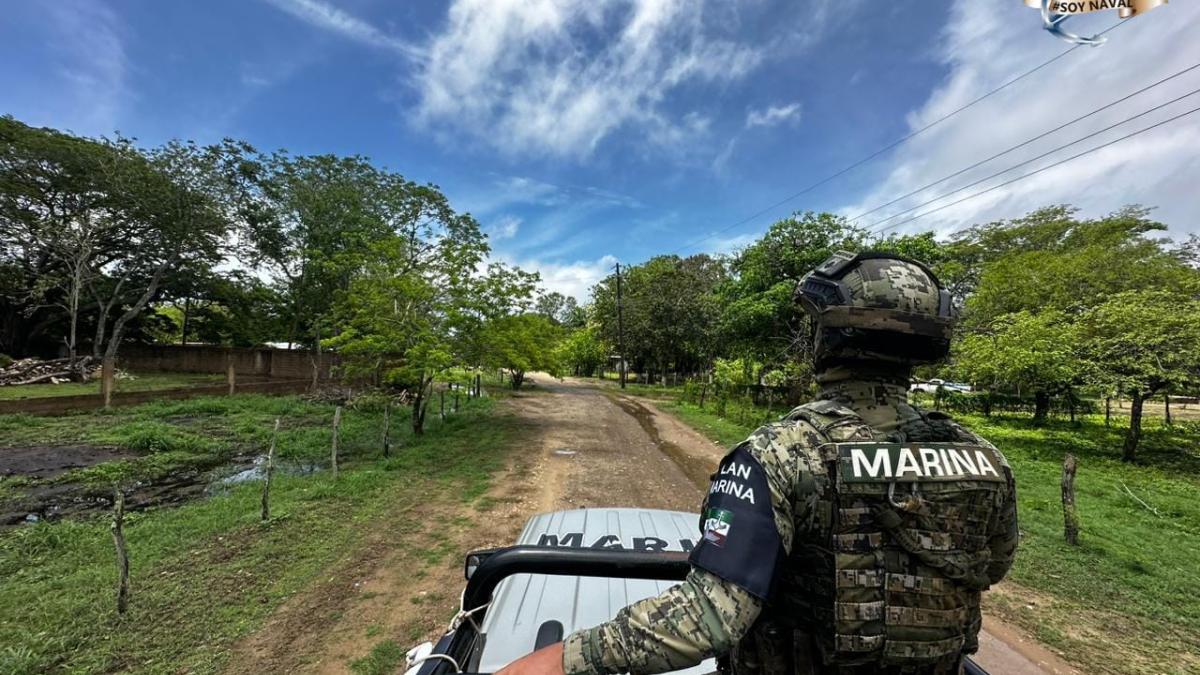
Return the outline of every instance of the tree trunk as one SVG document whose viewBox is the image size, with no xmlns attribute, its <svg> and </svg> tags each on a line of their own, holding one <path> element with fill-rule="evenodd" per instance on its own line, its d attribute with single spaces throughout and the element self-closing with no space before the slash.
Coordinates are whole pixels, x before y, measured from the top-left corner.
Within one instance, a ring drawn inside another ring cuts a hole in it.
<svg viewBox="0 0 1200 675">
<path fill-rule="evenodd" d="M 428 397 L 426 389 L 432 384 L 432 379 L 427 380 L 422 376 L 420 379 L 418 388 L 414 398 L 412 418 L 412 426 L 414 435 L 422 435 L 424 430 L 424 419 L 427 401 Z"/>
<path fill-rule="evenodd" d="M 514 370 L 510 372 L 510 378 L 511 386 L 514 391 L 519 389 L 523 383 L 525 372 L 521 370 Z"/>
<path fill-rule="evenodd" d="M 151 299 L 156 295 L 160 283 L 168 267 L 168 262 L 163 262 L 156 269 L 149 282 L 145 291 L 132 306 L 114 322 L 105 353 L 105 358 L 115 358 L 118 351 L 124 328 L 128 321 L 139 315 Z"/>
<path fill-rule="evenodd" d="M 1173 421 L 1171 412 L 1170 401 L 1170 397 L 1169 393 L 1165 393 L 1163 397 L 1164 405 L 1165 421 L 1166 425 L 1171 426 L 1173 425 Z"/>
<path fill-rule="evenodd" d="M 1144 395 L 1141 390 L 1134 390 L 1131 397 L 1130 416 L 1130 423 L 1123 446 L 1122 455 L 1122 462 L 1135 462 L 1137 449 L 1140 440 Z"/>
<path fill-rule="evenodd" d="M 1105 396 L 1105 426 L 1109 428 L 1111 421 L 1111 408 L 1112 396 Z"/>
<path fill-rule="evenodd" d="M 1050 402 L 1050 397 L 1048 392 L 1040 390 L 1035 392 L 1035 408 L 1033 420 L 1035 424 L 1044 424 L 1048 417 Z"/>
<path fill-rule="evenodd" d="M 1075 504 L 1075 497 L 1074 482 L 1077 465 L 1076 458 L 1069 453 L 1064 457 L 1061 485 L 1061 490 L 1064 518 L 1064 533 L 1066 541 L 1069 545 L 1078 546 L 1079 522 Z"/>
</svg>

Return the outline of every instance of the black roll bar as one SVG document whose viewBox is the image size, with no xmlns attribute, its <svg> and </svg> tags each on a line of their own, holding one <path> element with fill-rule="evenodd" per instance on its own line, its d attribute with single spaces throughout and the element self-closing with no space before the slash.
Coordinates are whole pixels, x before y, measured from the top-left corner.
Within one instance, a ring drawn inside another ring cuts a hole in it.
<svg viewBox="0 0 1200 675">
<path fill-rule="evenodd" d="M 615 549 L 591 549 L 566 547 L 513 546 L 468 553 L 468 566 L 474 557 L 479 563 L 469 575 L 462 605 L 467 611 L 489 603 L 496 587 L 503 579 L 515 574 L 533 574 L 682 581 L 690 571 L 686 552 L 646 552 Z"/>
</svg>

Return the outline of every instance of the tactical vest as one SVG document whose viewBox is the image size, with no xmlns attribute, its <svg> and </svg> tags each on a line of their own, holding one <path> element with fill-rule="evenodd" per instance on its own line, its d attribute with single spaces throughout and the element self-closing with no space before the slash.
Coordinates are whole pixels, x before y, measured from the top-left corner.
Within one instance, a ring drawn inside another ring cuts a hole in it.
<svg viewBox="0 0 1200 675">
<path fill-rule="evenodd" d="M 827 442 L 819 447 L 804 448 L 812 475 L 802 477 L 795 494 L 796 513 L 810 514 L 797 528 L 793 548 L 767 615 L 795 633 L 795 670 L 862 672 L 890 672 L 956 672 L 962 655 L 976 651 L 981 620 L 979 595 L 989 584 L 985 574 L 990 558 L 987 534 L 993 531 L 1012 481 L 1010 470 L 994 448 L 942 414 L 927 412 L 888 435 L 871 429 L 854 411 L 832 401 L 818 401 L 795 409 L 784 419 L 811 424 Z M 945 444 L 989 449 L 998 460 L 1002 480 L 938 480 L 916 483 L 879 480 L 848 482 L 844 462 L 839 462 L 839 443 L 860 442 Z M 811 658 L 810 669 L 801 664 Z"/>
</svg>

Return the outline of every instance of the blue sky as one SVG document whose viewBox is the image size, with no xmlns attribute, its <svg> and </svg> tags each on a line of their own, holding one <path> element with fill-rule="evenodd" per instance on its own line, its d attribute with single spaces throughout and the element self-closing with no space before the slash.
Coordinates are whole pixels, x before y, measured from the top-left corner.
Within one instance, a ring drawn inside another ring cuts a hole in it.
<svg viewBox="0 0 1200 675">
<path fill-rule="evenodd" d="M 1016 0 L 890 3 L 843 1 L 457 0 L 447 3 L 370 0 L 239 0 L 175 3 L 129 0 L 9 3 L 0 24 L 0 111 L 27 122 L 96 135 L 118 130 L 153 145 L 174 137 L 210 141 L 232 135 L 264 149 L 365 154 L 417 181 L 438 183 L 458 209 L 472 212 L 490 234 L 497 257 L 541 271 L 548 286 L 579 296 L 617 260 L 633 264 L 659 252 L 734 251 L 793 209 L 833 210 L 854 216 L 1199 61 L 1200 8 L 1193 0 L 1179 0 L 1123 24 L 1102 47 L 1080 49 L 1046 69 L 834 181 L 736 228 L 732 225 L 980 95 L 1069 46 L 1039 29 L 1039 15 Z M 1199 114 L 897 228 L 947 233 L 974 222 L 1018 215 L 1043 204 L 1071 201 L 1096 216 L 1132 201 L 1154 206 L 1175 237 L 1200 230 L 1200 120 Z M 1200 87 L 1200 68 L 1047 139 L 858 221 L 880 228 L 885 217 Z M 1100 143 L 1200 105 L 1199 94 L 1092 139 Z M 1117 21 L 1109 13 L 1071 19 L 1079 32 L 1093 32 Z M 1022 168 L 1027 171 L 1091 146 L 1087 142 Z"/>
</svg>

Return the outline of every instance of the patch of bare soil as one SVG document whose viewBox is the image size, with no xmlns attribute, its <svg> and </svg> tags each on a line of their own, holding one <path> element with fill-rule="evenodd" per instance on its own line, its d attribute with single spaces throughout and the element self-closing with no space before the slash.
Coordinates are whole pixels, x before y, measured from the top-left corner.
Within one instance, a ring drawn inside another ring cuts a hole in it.
<svg viewBox="0 0 1200 675">
<path fill-rule="evenodd" d="M 22 476 L 32 478 L 52 478 L 73 469 L 82 468 L 114 460 L 130 458 L 135 455 L 118 449 L 88 445 L 72 445 L 70 446 L 35 446 L 6 448 L 0 449 L 0 476 Z"/>
</svg>

